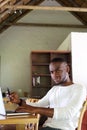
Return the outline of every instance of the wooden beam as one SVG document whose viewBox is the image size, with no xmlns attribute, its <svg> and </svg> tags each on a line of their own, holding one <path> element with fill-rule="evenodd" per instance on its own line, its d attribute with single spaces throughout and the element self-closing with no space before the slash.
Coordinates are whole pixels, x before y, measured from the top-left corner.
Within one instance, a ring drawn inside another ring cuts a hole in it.
<svg viewBox="0 0 87 130">
<path fill-rule="evenodd" d="M 67 24 L 53 24 L 39 23 L 25 23 L 20 22 L 16 23 L 9 23 L 4 25 L 17 26 L 24 26 L 27 27 L 32 26 L 36 27 L 34 26 L 39 27 L 57 27 L 70 28 L 87 28 L 87 26 L 85 25 L 81 25 Z"/>
<path fill-rule="evenodd" d="M 87 8 L 73 7 L 63 7 L 57 6 L 59 7 L 51 6 L 33 6 L 29 5 L 31 6 L 27 5 L 5 5 L 3 8 L 15 10 L 23 9 L 28 10 L 32 10 L 30 9 L 37 10 L 52 10 L 57 11 L 55 10 L 60 11 L 66 11 L 79 12 L 87 12 Z"/>
<path fill-rule="evenodd" d="M 4 6 L 6 4 L 12 0 L 6 0 L 0 4 L 0 8 Z"/>
</svg>

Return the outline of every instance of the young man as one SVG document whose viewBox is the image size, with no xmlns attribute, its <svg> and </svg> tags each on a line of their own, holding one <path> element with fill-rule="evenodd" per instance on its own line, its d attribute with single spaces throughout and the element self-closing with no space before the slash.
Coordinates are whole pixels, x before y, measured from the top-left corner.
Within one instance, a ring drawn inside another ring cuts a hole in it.
<svg viewBox="0 0 87 130">
<path fill-rule="evenodd" d="M 67 63 L 64 59 L 60 58 L 54 58 L 50 63 L 49 67 L 50 73 L 52 78 L 56 84 L 56 85 L 52 87 L 44 97 L 37 102 L 35 103 L 29 103 L 26 99 L 26 103 L 25 105 L 24 101 L 20 100 L 16 94 L 15 93 L 11 94 L 11 101 L 19 104 L 21 106 L 19 107 L 18 107 L 16 111 L 19 112 L 21 112 L 38 113 L 42 115 L 46 115 L 48 117 L 43 126 L 41 130 L 75 130 L 76 126 L 77 127 L 79 115 L 80 115 L 80 111 L 82 107 L 84 100 L 85 102 L 86 96 L 86 91 L 85 87 L 82 86 L 77 84 L 72 83 L 72 82 L 69 77 L 69 67 Z"/>
</svg>

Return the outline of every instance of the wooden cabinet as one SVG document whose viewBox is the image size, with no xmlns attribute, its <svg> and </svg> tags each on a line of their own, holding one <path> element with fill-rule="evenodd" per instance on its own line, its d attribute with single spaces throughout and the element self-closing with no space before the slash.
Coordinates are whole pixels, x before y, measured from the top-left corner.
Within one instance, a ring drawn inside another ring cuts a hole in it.
<svg viewBox="0 0 87 130">
<path fill-rule="evenodd" d="M 31 54 L 31 66 L 32 70 L 31 68 L 32 72 L 31 71 L 32 75 L 31 73 L 32 77 L 32 97 L 36 98 L 40 98 L 44 96 L 47 92 L 54 84 L 54 83 L 51 78 L 49 70 L 49 66 L 50 60 L 56 57 L 62 57 L 66 59 L 69 64 L 69 65 L 71 69 L 71 52 L 67 51 L 32 51 Z M 71 76 L 71 71 L 70 73 L 70 78 Z"/>
</svg>

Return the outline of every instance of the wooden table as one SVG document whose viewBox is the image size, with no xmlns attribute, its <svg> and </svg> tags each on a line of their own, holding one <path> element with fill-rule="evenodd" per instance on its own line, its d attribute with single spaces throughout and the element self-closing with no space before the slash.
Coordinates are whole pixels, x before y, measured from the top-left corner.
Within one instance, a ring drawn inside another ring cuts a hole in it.
<svg viewBox="0 0 87 130">
<path fill-rule="evenodd" d="M 14 116 L 16 117 L 12 116 L 11 118 L 7 117 L 5 119 L 1 119 L 0 122 L 1 125 L 12 124 L 16 124 L 16 130 L 24 130 L 25 128 L 25 124 L 34 123 L 36 124 L 36 128 L 34 129 L 38 130 L 38 126 L 39 118 L 36 117 L 38 116 L 32 115 L 28 115 L 23 117 L 21 115 L 20 117 Z"/>
</svg>

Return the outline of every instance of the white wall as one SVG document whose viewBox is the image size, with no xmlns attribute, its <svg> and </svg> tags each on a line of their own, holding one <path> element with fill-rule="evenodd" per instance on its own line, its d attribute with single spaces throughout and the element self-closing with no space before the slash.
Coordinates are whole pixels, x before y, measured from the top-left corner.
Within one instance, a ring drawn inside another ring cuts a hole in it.
<svg viewBox="0 0 87 130">
<path fill-rule="evenodd" d="M 72 54 L 72 67 L 73 65 L 72 69 L 73 81 L 77 83 L 84 84 L 86 87 L 87 89 L 87 57 L 86 59 L 87 53 L 87 33 L 72 33 L 71 36 L 71 46 L 72 50 L 71 48 Z"/>
<path fill-rule="evenodd" d="M 8 87 L 13 90 L 16 90 L 21 88 L 24 91 L 31 91 L 31 75 L 30 77 L 31 72 L 30 55 L 31 51 L 34 50 L 56 50 L 58 47 L 63 41 L 66 38 L 69 33 L 73 31 L 78 32 L 83 31 L 81 32 L 86 32 L 87 30 L 79 28 L 80 29 L 72 28 L 64 28 L 38 27 L 24 27 L 12 26 L 1 34 L 0 37 L 0 47 L 1 65 L 1 81 L 0 83 L 1 87 L 5 88 Z M 82 24 L 73 16 L 66 12 L 67 13 L 62 12 L 61 15 L 58 12 L 52 13 L 40 11 L 36 11 L 29 14 L 20 20 L 24 22 L 26 21 L 29 22 L 42 22 L 44 18 L 46 20 L 44 21 L 45 23 L 47 18 L 47 23 L 50 23 L 52 19 L 53 24 L 54 23 L 64 23 L 65 20 L 66 25 L 69 21 L 75 24 L 75 23 Z M 63 20 L 64 16 L 66 18 Z M 48 18 L 49 16 L 49 20 Z"/>
<path fill-rule="evenodd" d="M 1 55 L 0 57 L 0 84 L 1 82 Z"/>
<path fill-rule="evenodd" d="M 58 52 L 58 50 L 61 51 L 59 50 L 64 51 L 62 50 L 70 51 L 71 49 L 71 32 L 60 45 L 57 49 Z"/>
<path fill-rule="evenodd" d="M 33 28 L 21 27 L 12 27 L 7 30 L 7 31 L 2 33 L 0 37 L 0 45 L 1 63 L 1 86 L 5 88 L 8 87 L 9 87 L 16 90 L 22 88 L 24 92 L 25 91 L 30 91 L 31 87 L 31 83 L 30 72 L 31 74 L 30 68 L 31 70 L 30 61 L 30 54 L 32 50 L 56 50 L 57 46 L 57 41 L 56 37 L 57 37 L 56 29 L 37 28 L 31 27 Z M 55 35 L 55 36 L 53 35 L 54 33 Z"/>
</svg>

